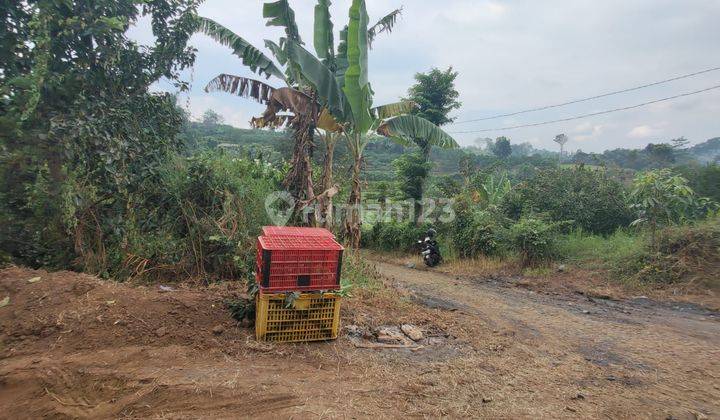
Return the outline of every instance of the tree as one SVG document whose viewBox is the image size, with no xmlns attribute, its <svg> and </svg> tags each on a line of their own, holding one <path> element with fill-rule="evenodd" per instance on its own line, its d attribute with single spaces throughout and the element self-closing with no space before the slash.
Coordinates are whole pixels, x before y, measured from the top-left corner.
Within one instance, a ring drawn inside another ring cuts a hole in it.
<svg viewBox="0 0 720 420">
<path fill-rule="evenodd" d="M 419 151 L 405 154 L 392 162 L 395 169 L 395 173 L 404 199 L 411 199 L 417 202 L 422 199 L 423 190 L 421 181 L 426 178 L 430 170 L 430 164 L 426 162 L 423 156 Z M 416 220 L 419 220 L 421 215 L 415 215 Z"/>
<path fill-rule="evenodd" d="M 666 168 L 642 173 L 635 178 L 630 196 L 631 207 L 637 211 L 638 217 L 631 225 L 647 224 L 650 228 L 651 234 L 651 242 L 654 249 L 656 245 L 656 233 L 659 226 L 681 222 L 687 219 L 696 203 L 696 196 L 693 190 L 689 187 L 687 179 L 675 174 Z"/>
<path fill-rule="evenodd" d="M 688 140 L 684 137 L 680 137 L 671 140 L 671 147 L 676 150 L 681 150 L 686 149 L 690 142 L 689 140 Z"/>
<path fill-rule="evenodd" d="M 171 95 L 150 93 L 149 86 L 165 77 L 183 91 L 187 86 L 178 73 L 194 62 L 194 49 L 187 47 L 197 5 L 195 1 L 98 0 L 50 2 L 24 1 L 3 2 L 1 7 L 0 100 L 0 147 L 5 151 L 0 162 L 0 212 L 5 219 L 0 225 L 0 245 L 27 264 L 66 266 L 93 245 L 98 252 L 111 240 L 123 242 L 125 216 L 132 210 L 127 203 L 141 181 L 155 179 L 159 164 L 181 145 L 176 136 L 182 125 L 182 115 Z M 141 46 L 125 37 L 127 30 L 145 15 L 150 19 L 155 40 L 151 45 Z"/>
<path fill-rule="evenodd" d="M 509 139 L 503 136 L 504 137 L 498 137 L 496 140 L 492 150 L 496 157 L 500 159 L 507 159 L 511 155 L 512 151 L 511 145 Z"/>
<path fill-rule="evenodd" d="M 286 0 L 276 2 L 264 4 L 264 16 L 271 18 L 270 24 L 285 26 L 287 38 L 281 39 L 280 46 L 267 40 L 266 44 L 280 63 L 286 64 L 286 80 L 300 81 L 310 88 L 308 94 L 289 88 L 274 88 L 261 82 L 251 81 L 237 94 L 260 98 L 268 105 L 265 114 L 254 121 L 258 126 L 277 125 L 286 119 L 278 114 L 279 110 L 298 108 L 292 121 L 297 121 L 299 116 L 306 120 L 308 130 L 326 123 L 329 130 L 339 132 L 346 140 L 353 159 L 351 189 L 348 200 L 349 208 L 345 218 L 345 231 L 352 247 L 359 247 L 360 239 L 361 170 L 364 150 L 371 138 L 368 134 L 375 132 L 407 145 L 415 138 L 425 138 L 434 143 L 456 145 L 454 139 L 427 120 L 410 114 L 413 104 L 406 101 L 376 107 L 372 107 L 372 90 L 368 81 L 367 59 L 371 39 L 380 32 L 390 32 L 400 10 L 392 12 L 370 28 L 364 0 L 353 0 L 349 10 L 349 25 L 340 32 L 340 41 L 336 52 L 323 42 L 331 39 L 332 28 L 327 0 L 319 0 L 316 9 L 316 40 L 321 42 L 315 47 L 319 52 L 317 57 L 305 49 L 299 40 L 293 14 Z M 234 46 L 235 51 L 251 69 L 274 75 L 281 72 L 273 62 L 230 31 L 207 19 L 201 19 L 200 29 L 222 43 Z M 237 92 L 243 80 L 234 76 L 217 82 L 221 89 Z M 301 135 L 307 131 L 295 129 Z M 308 200 L 315 199 L 312 194 Z"/>
<path fill-rule="evenodd" d="M 333 80 L 328 80 L 329 86 L 326 92 L 338 95 L 327 99 L 339 105 L 328 109 L 344 128 L 343 133 L 353 159 L 351 189 L 348 201 L 348 210 L 345 216 L 345 229 L 351 245 L 356 248 L 360 245 L 361 229 L 360 210 L 362 191 L 360 176 L 364 150 L 371 138 L 368 134 L 374 131 L 381 135 L 403 144 L 410 144 L 416 139 L 425 138 L 428 142 L 458 146 L 453 138 L 426 119 L 408 114 L 412 110 L 413 104 L 406 101 L 376 107 L 372 106 L 372 91 L 368 79 L 368 65 L 369 34 L 373 32 L 372 28 L 368 29 L 368 18 L 364 0 L 353 0 L 349 12 L 349 26 L 341 33 L 341 41 L 335 63 L 348 63 L 343 73 L 344 77 L 334 79 L 337 84 L 332 84 Z M 312 76 L 313 63 L 309 59 L 300 63 L 301 71 L 305 76 Z"/>
<path fill-rule="evenodd" d="M 458 100 L 459 94 L 454 85 L 455 80 L 459 74 L 450 67 L 444 71 L 434 68 L 428 73 L 415 73 L 416 84 L 409 88 L 408 95 L 405 100 L 416 104 L 416 108 L 411 113 L 427 120 L 438 126 L 442 126 L 455 120 L 449 116 L 450 112 L 461 107 L 461 103 Z M 414 143 L 420 148 L 424 163 L 429 163 L 431 150 L 433 146 L 445 147 L 452 146 L 447 144 L 435 144 L 424 138 L 414 138 Z M 419 182 L 417 186 L 411 187 L 420 191 L 415 208 L 416 222 L 418 222 L 422 212 L 420 202 L 423 197 L 423 192 L 429 171 L 421 178 L 415 178 L 414 182 Z"/>
<path fill-rule="evenodd" d="M 449 113 L 456 109 L 460 108 L 461 104 L 458 100 L 459 94 L 455 87 L 454 83 L 459 73 L 451 67 L 444 71 L 434 68 L 429 73 L 419 73 L 415 74 L 416 84 L 409 88 L 408 95 L 405 99 L 413 102 L 418 106 L 412 113 L 440 126 L 453 122 L 456 119 L 449 117 Z"/>
<path fill-rule="evenodd" d="M 209 109 L 204 112 L 202 119 L 202 124 L 209 126 L 221 124 L 225 120 L 221 115 L 210 109 Z"/>
<path fill-rule="evenodd" d="M 559 144 L 560 148 L 559 161 L 562 161 L 563 154 L 564 150 L 564 146 L 568 141 L 569 140 L 566 134 L 559 134 L 557 135 L 556 135 L 553 141 Z"/>
<path fill-rule="evenodd" d="M 670 165 L 676 161 L 675 150 L 672 145 L 665 143 L 656 144 L 650 143 L 646 146 L 645 151 L 650 157 L 654 162 L 656 167 L 662 167 Z"/>
<path fill-rule="evenodd" d="M 336 118 L 341 120 L 347 109 L 347 101 L 340 91 L 341 87 L 335 79 L 343 79 L 348 66 L 347 53 L 347 28 L 341 31 L 337 54 L 335 50 L 333 28 L 329 10 L 330 0 L 319 0 L 315 7 L 314 44 L 317 58 L 304 49 L 295 19 L 295 15 L 287 0 L 281 0 L 263 5 L 263 17 L 268 19 L 267 26 L 280 26 L 285 28 L 285 35 L 276 42 L 266 40 L 265 44 L 277 61 L 278 65 L 241 37 L 216 22 L 206 18 L 198 18 L 196 29 L 210 36 L 220 43 L 230 46 L 249 68 L 258 74 L 280 78 L 285 82 L 286 87 L 276 88 L 259 81 L 230 75 L 221 75 L 209 83 L 205 90 L 225 91 L 263 103 L 268 106 L 262 117 L 252 119 L 253 126 L 257 128 L 291 125 L 293 129 L 295 142 L 291 169 L 284 183 L 297 200 L 296 211 L 313 201 L 318 200 L 318 217 L 331 221 L 331 195 L 333 150 L 339 133 L 343 128 L 337 124 Z M 323 131 L 322 138 L 326 145 L 324 170 L 322 178 L 324 193 L 316 196 L 313 189 L 311 158 L 314 146 L 313 137 L 317 128 Z M 397 9 L 385 16 L 370 28 L 366 28 L 366 39 L 370 41 L 379 33 L 391 31 L 401 10 Z M 277 113 L 281 111 L 288 111 L 294 114 L 293 119 Z"/>
</svg>

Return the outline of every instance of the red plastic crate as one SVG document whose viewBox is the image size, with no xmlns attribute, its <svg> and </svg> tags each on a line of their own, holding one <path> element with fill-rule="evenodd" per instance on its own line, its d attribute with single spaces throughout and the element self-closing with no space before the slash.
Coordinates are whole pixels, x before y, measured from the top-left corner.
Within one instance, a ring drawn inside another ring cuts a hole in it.
<svg viewBox="0 0 720 420">
<path fill-rule="evenodd" d="M 332 232 L 327 229 L 323 228 L 300 227 L 286 226 L 266 226 L 262 228 L 263 236 L 316 236 L 333 238 L 335 237 Z"/>
<path fill-rule="evenodd" d="M 279 236 L 259 236 L 257 244 L 257 257 L 256 280 L 261 291 L 267 293 L 300 291 L 339 290 L 342 258 L 344 248 L 331 237 L 323 236 Z"/>
</svg>

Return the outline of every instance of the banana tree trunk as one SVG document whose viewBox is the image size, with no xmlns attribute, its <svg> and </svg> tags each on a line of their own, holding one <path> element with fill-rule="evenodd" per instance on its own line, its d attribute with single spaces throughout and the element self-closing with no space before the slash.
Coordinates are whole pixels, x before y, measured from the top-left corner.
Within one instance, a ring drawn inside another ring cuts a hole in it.
<svg viewBox="0 0 720 420">
<path fill-rule="evenodd" d="M 311 116 L 300 117 L 298 122 L 294 124 L 294 148 L 290 171 L 287 175 L 283 183 L 296 201 L 295 213 L 293 219 L 304 224 L 314 225 L 314 214 L 307 214 L 307 220 L 301 219 L 301 214 L 303 207 L 302 203 L 315 197 L 312 176 L 312 168 L 311 161 L 314 148 L 314 135 L 315 127 Z"/>
<path fill-rule="evenodd" d="M 325 146 L 324 163 L 321 183 L 322 191 L 327 191 L 333 187 L 333 169 L 334 149 L 336 145 L 336 136 L 329 132 L 325 136 Z M 319 225 L 328 229 L 332 229 L 333 223 L 333 207 L 332 196 L 324 196 L 318 199 L 316 210 L 316 220 Z"/>
<path fill-rule="evenodd" d="M 352 141 L 353 145 L 352 149 L 354 161 L 352 174 L 351 189 L 348 202 L 348 208 L 345 217 L 345 229 L 349 239 L 350 246 L 356 249 L 360 248 L 361 232 L 361 220 L 360 216 L 361 196 L 361 180 L 362 148 L 360 135 L 354 135 Z"/>
</svg>

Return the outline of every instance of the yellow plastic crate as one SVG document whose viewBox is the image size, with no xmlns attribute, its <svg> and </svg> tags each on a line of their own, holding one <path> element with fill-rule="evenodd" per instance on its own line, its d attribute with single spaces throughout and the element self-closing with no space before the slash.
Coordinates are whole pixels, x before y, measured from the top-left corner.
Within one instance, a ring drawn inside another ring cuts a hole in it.
<svg viewBox="0 0 720 420">
<path fill-rule="evenodd" d="M 260 341 L 289 342 L 303 342 L 336 339 L 339 331 L 340 307 L 341 296 L 331 293 L 305 293 L 295 300 L 292 308 L 285 308 L 285 293 L 277 294 L 258 294 L 256 298 L 256 339 Z"/>
</svg>

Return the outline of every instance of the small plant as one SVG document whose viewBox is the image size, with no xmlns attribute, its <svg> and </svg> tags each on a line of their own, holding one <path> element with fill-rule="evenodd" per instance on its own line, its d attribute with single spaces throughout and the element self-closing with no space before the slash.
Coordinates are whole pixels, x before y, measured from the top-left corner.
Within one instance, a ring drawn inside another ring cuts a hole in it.
<svg viewBox="0 0 720 420">
<path fill-rule="evenodd" d="M 342 279 L 340 296 L 349 296 L 353 288 L 375 288 L 380 285 L 379 276 L 374 266 L 370 263 L 358 252 L 350 250 L 346 250 L 344 254 L 341 279 Z"/>
<path fill-rule="evenodd" d="M 256 306 L 255 299 L 259 292 L 259 288 L 253 276 L 247 276 L 246 281 L 247 291 L 248 297 L 246 298 L 231 299 L 226 301 L 226 306 L 231 313 L 231 315 L 236 321 L 241 322 L 245 319 L 253 323 L 255 319 Z"/>
<path fill-rule="evenodd" d="M 513 246 L 520 254 L 524 264 L 533 266 L 549 262 L 555 255 L 555 235 L 558 224 L 550 224 L 538 219 L 532 218 L 524 218 L 510 228 L 510 234 Z"/>
<path fill-rule="evenodd" d="M 642 225 L 649 226 L 651 234 L 651 244 L 655 250 L 657 243 L 656 234 L 659 227 L 687 221 L 695 214 L 698 202 L 694 191 L 689 187 L 687 179 L 675 174 L 671 170 L 663 169 L 643 173 L 635 178 L 633 189 L 629 197 L 633 209 L 637 211 L 638 218 L 632 222 L 631 226 Z"/>
<path fill-rule="evenodd" d="M 239 322 L 243 322 L 243 320 L 247 319 L 252 322 L 254 321 L 256 308 L 254 299 L 241 298 L 239 299 L 232 299 L 226 301 L 226 305 L 230 312 L 232 317 Z"/>
</svg>

